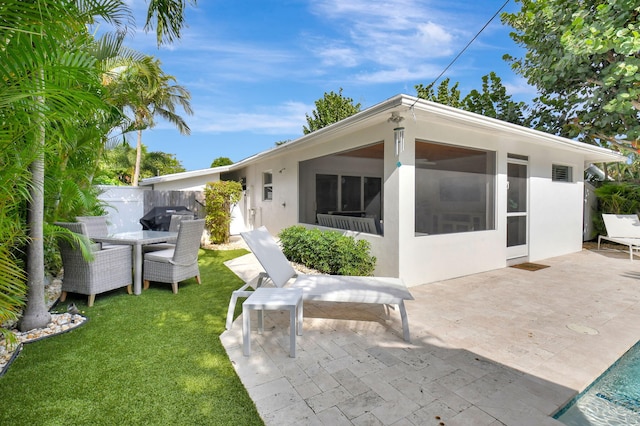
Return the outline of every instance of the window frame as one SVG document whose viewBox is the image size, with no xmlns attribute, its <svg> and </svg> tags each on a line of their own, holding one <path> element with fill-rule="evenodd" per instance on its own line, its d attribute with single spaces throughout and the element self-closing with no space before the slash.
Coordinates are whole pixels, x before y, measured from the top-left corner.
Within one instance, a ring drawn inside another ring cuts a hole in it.
<svg viewBox="0 0 640 426">
<path fill-rule="evenodd" d="M 438 142 L 429 140 L 416 140 L 415 209 L 415 236 L 439 235 L 468 232 L 491 231 L 496 230 L 497 206 L 497 181 L 498 155 L 497 151 L 484 148 Z M 470 159 L 480 155 L 484 160 L 481 164 Z"/>
<path fill-rule="evenodd" d="M 273 173 L 271 169 L 266 171 L 262 172 L 262 201 L 273 201 Z M 267 176 L 271 177 L 267 183 Z"/>
</svg>

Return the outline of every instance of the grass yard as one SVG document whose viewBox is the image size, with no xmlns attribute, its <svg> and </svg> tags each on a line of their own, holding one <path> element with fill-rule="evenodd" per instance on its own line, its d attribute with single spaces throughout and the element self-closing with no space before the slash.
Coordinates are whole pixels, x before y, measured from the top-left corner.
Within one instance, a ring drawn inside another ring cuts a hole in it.
<svg viewBox="0 0 640 426">
<path fill-rule="evenodd" d="M 4 376 L 0 378 L 0 424 L 13 425 L 169 425 L 259 425 L 263 423 L 245 389 L 236 374 L 219 339 L 224 327 L 226 312 L 231 292 L 243 283 L 222 263 L 247 252 L 243 250 L 222 251 L 200 250 L 201 286 L 193 278 L 181 283 L 178 294 L 174 295 L 169 284 L 152 283 L 150 288 L 137 297 L 127 295 L 124 289 L 96 296 L 94 307 L 86 308 L 86 297 L 71 294 L 60 309 L 66 309 L 66 304 L 74 302 L 89 320 L 85 324 L 70 332 L 27 344 Z"/>
</svg>

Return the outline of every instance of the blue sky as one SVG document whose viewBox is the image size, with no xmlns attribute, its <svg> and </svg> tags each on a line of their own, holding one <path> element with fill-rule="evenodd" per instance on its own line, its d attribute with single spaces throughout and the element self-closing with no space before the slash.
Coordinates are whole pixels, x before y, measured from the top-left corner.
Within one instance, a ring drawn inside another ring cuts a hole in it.
<svg viewBox="0 0 640 426">
<path fill-rule="evenodd" d="M 430 84 L 435 79 L 503 4 L 506 0 L 385 0 L 249 0 L 241 1 L 199 0 L 197 7 L 189 7 L 186 14 L 188 27 L 179 41 L 170 46 L 156 47 L 154 34 L 142 32 L 147 4 L 145 0 L 128 0 L 136 16 L 137 31 L 125 44 L 139 51 L 160 58 L 165 72 L 176 77 L 178 83 L 191 91 L 194 116 L 184 116 L 192 131 L 191 136 L 183 136 L 168 123 L 159 122 L 156 127 L 143 133 L 143 142 L 150 151 L 173 153 L 187 170 L 207 168 L 216 157 L 230 157 L 234 162 L 273 147 L 275 142 L 301 137 L 306 115 L 315 109 L 314 103 L 327 92 L 343 90 L 343 95 L 361 103 L 364 109 L 400 93 L 416 95 L 415 84 Z M 509 29 L 496 18 L 445 74 L 453 82 L 459 81 L 462 94 L 481 86 L 481 76 L 496 71 L 515 100 L 529 100 L 534 92 L 522 78 L 514 74 L 502 57 L 506 52 L 518 57 L 524 53 L 509 37 Z M 519 6 L 511 0 L 504 10 L 515 13 Z"/>
</svg>

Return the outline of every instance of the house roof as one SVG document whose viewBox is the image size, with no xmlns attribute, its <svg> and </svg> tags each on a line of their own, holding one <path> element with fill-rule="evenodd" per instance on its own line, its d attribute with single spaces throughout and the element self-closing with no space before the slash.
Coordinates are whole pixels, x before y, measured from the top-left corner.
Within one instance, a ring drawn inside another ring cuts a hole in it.
<svg viewBox="0 0 640 426">
<path fill-rule="evenodd" d="M 148 186 L 161 183 L 180 180 L 196 177 L 200 177 L 208 175 L 219 175 L 230 170 L 230 165 L 220 166 L 212 168 L 202 169 L 157 176 L 142 179 L 139 183 L 140 186 Z"/>
<path fill-rule="evenodd" d="M 283 154 L 293 149 L 298 149 L 324 141 L 332 135 L 355 130 L 388 121 L 393 113 L 400 116 L 404 120 L 417 120 L 471 127 L 484 132 L 496 132 L 508 135 L 516 140 L 582 154 L 585 158 L 585 163 L 612 162 L 627 161 L 625 156 L 608 149 L 557 136 L 492 118 L 403 94 L 399 94 L 338 122 L 325 127 L 294 140 L 246 158 L 231 165 L 142 179 L 141 185 L 150 185 L 157 183 L 231 171 L 263 159 Z"/>
</svg>

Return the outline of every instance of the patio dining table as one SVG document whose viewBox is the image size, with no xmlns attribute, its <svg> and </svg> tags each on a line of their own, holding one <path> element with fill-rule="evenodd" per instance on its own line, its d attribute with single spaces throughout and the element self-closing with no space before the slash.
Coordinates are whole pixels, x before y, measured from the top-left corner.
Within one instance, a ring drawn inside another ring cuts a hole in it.
<svg viewBox="0 0 640 426">
<path fill-rule="evenodd" d="M 143 230 L 137 231 L 116 233 L 105 236 L 97 237 L 92 237 L 93 241 L 99 242 L 117 244 L 129 245 L 133 246 L 133 269 L 134 279 L 133 286 L 135 295 L 140 295 L 142 290 L 142 269 L 143 261 L 142 246 L 150 244 L 158 243 L 175 242 L 179 233 L 175 232 L 157 231 Z"/>
</svg>

